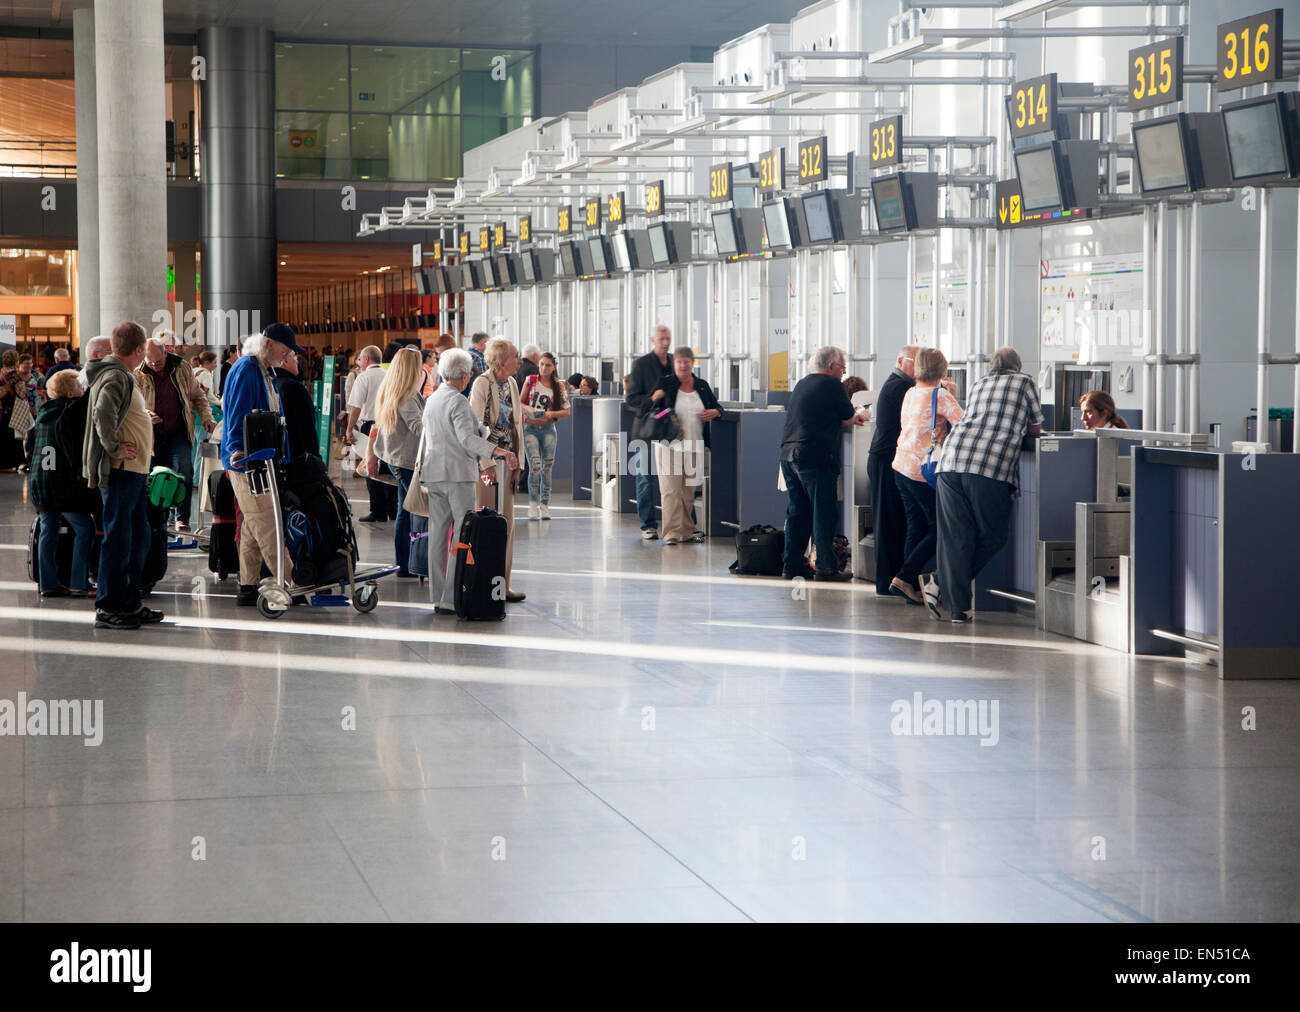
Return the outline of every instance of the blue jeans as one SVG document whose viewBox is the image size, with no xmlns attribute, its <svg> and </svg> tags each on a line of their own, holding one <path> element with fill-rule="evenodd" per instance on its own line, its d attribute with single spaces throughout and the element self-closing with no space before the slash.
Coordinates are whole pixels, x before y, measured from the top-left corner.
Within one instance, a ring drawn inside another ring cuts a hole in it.
<svg viewBox="0 0 1300 1012">
<path fill-rule="evenodd" d="M 89 589 L 88 572 L 89 558 L 95 527 L 91 515 L 87 513 L 60 513 L 56 511 L 41 511 L 40 516 L 38 550 L 38 561 L 41 592 L 59 589 L 61 584 L 58 568 L 57 552 L 61 518 L 73 531 L 75 536 L 69 578 L 69 588 L 75 590 Z"/>
<path fill-rule="evenodd" d="M 637 519 L 641 520 L 641 531 L 659 531 L 659 519 L 654 510 L 654 493 L 659 484 L 655 479 L 653 467 L 650 462 L 655 457 L 650 452 L 650 446 L 646 444 L 634 447 L 627 462 L 637 480 Z"/>
<path fill-rule="evenodd" d="M 556 425 L 552 423 L 544 426 L 526 425 L 523 438 L 528 465 L 528 488 L 530 503 L 535 504 L 539 503 L 548 505 L 552 483 L 552 475 L 557 437 Z"/>
<path fill-rule="evenodd" d="M 146 508 L 146 474 L 115 468 L 110 473 L 108 484 L 100 487 L 103 510 L 103 525 L 104 535 L 101 549 L 96 607 L 99 611 L 116 614 L 128 614 L 136 612 L 142 603 L 140 581 L 151 543 L 151 533 Z"/>
<path fill-rule="evenodd" d="M 907 530 L 903 563 L 896 577 L 908 585 L 917 586 L 920 573 L 934 572 L 938 533 L 935 521 L 936 493 L 926 482 L 915 480 L 895 471 L 894 478 L 904 509 L 907 521 Z"/>
<path fill-rule="evenodd" d="M 794 462 L 782 461 L 781 466 L 787 489 L 788 501 L 785 534 L 784 573 L 792 575 L 803 574 L 805 567 L 804 555 L 811 534 L 816 551 L 818 573 L 829 575 L 837 573 L 837 562 L 833 544 L 838 519 L 837 474 L 834 470 L 798 467 Z"/>
<path fill-rule="evenodd" d="M 393 471 L 397 478 L 397 509 L 394 536 L 395 562 L 402 572 L 408 571 L 411 544 L 410 540 L 411 514 L 404 508 L 403 504 L 414 473 L 413 469 L 394 467 Z"/>
<path fill-rule="evenodd" d="M 183 430 L 168 436 L 159 437 L 154 454 L 153 463 L 167 466 L 175 470 L 186 479 L 186 491 L 184 497 L 176 510 L 177 519 L 189 522 L 191 507 L 194 475 L 193 458 L 193 445 Z"/>
</svg>

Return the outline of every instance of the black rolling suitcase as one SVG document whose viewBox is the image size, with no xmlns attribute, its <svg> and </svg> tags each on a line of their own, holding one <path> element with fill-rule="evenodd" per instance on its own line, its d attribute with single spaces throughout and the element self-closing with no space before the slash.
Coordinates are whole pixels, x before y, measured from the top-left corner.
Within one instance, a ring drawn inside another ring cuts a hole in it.
<svg viewBox="0 0 1300 1012">
<path fill-rule="evenodd" d="M 456 560 L 454 571 L 454 605 L 458 617 L 471 620 L 501 620 L 505 618 L 506 592 L 506 561 L 508 530 L 506 518 L 496 510 L 484 507 L 467 512 L 462 522 L 458 539 L 453 548 Z M 504 466 L 498 461 L 497 471 L 498 506 L 503 494 Z"/>
<path fill-rule="evenodd" d="M 150 546 L 141 575 L 140 585 L 143 595 L 148 596 L 154 587 L 166 574 L 168 562 L 167 554 L 168 544 L 168 534 L 166 528 L 168 511 L 147 503 L 146 507 L 150 532 Z"/>
<path fill-rule="evenodd" d="M 505 618 L 507 525 L 504 515 L 485 507 L 468 512 L 463 520 L 454 550 L 456 556 L 454 601 L 457 617 L 473 620 L 501 620 Z"/>
<path fill-rule="evenodd" d="M 210 571 L 217 574 L 219 580 L 225 580 L 229 575 L 239 573 L 238 549 L 236 542 L 236 504 L 232 485 L 226 471 L 215 471 L 209 477 L 209 491 L 212 508 L 212 523 L 210 532 L 208 565 Z"/>
<path fill-rule="evenodd" d="M 748 575 L 782 576 L 784 569 L 784 531 L 767 525 L 755 525 L 736 534 L 737 558 L 730 568 L 731 572 Z"/>
</svg>

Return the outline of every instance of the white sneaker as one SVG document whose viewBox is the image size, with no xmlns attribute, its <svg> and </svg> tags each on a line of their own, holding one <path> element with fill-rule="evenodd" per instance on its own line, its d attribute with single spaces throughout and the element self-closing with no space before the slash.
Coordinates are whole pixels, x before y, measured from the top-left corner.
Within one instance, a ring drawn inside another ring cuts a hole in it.
<svg viewBox="0 0 1300 1012">
<path fill-rule="evenodd" d="M 681 544 L 680 539 L 672 537 L 664 539 L 664 544 L 667 546 L 672 546 Z"/>
<path fill-rule="evenodd" d="M 656 528 L 648 528 L 642 530 L 641 535 L 643 539 L 647 541 L 658 539 L 658 532 Z"/>
<path fill-rule="evenodd" d="M 529 514 L 528 519 L 531 521 L 535 521 L 539 519 L 539 507 L 535 504 L 529 504 Z"/>
<path fill-rule="evenodd" d="M 550 513 L 548 504 L 542 504 L 540 507 L 540 516 L 542 520 L 548 521 L 552 519 Z"/>
<path fill-rule="evenodd" d="M 942 620 L 941 607 L 941 594 L 939 586 L 934 576 L 929 574 L 922 574 L 920 578 L 923 601 L 932 618 L 936 620 Z"/>
</svg>

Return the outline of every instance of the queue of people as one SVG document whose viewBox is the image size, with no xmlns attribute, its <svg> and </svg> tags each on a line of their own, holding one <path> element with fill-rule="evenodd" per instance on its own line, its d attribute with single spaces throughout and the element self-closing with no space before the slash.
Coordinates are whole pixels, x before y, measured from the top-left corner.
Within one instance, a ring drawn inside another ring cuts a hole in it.
<svg viewBox="0 0 1300 1012">
<path fill-rule="evenodd" d="M 263 567 L 275 568 L 276 523 L 265 496 L 253 496 L 243 465 L 243 419 L 254 409 L 282 413 L 287 434 L 284 460 L 318 453 L 319 414 L 304 382 L 313 356 L 286 324 L 272 324 L 216 375 L 217 354 L 204 351 L 190 364 L 132 322 L 87 343 L 84 370 L 65 356 L 44 376 L 33 371 L 30 357 L 7 351 L 0 363 L 0 405 L 5 423 L 23 409 L 32 412 L 26 448 L 6 423 L 0 435 L 0 463 L 41 457 L 51 465 L 32 474 L 31 502 L 44 517 L 39 545 L 42 596 L 95 596 L 99 628 L 135 628 L 162 618 L 144 605 L 139 577 L 150 534 L 144 511 L 145 478 L 155 462 L 171 467 L 193 484 L 192 453 L 200 425 L 209 434 L 224 411 L 221 453 L 241 514 L 238 603 L 254 604 Z M 835 551 L 842 434 L 872 417 L 874 429 L 868 457 L 875 535 L 876 590 L 960 623 L 970 621 L 972 580 L 1007 541 L 1022 439 L 1042 432 L 1038 390 L 1013 348 L 1001 348 L 961 404 L 940 350 L 907 345 L 874 398 L 836 347 L 819 348 L 791 395 L 777 458 L 787 495 L 783 576 L 848 581 Z M 558 422 L 569 416 L 571 396 L 597 391 L 595 380 L 578 374 L 562 381 L 554 354 L 479 332 L 463 350 L 446 334 L 431 348 L 364 346 L 348 389 L 345 442 L 360 443 L 372 508 L 361 522 L 395 521 L 392 544 L 399 577 L 426 576 L 437 613 L 451 611 L 454 527 L 474 505 L 498 508 L 506 518 L 506 601 L 526 599 L 512 584 L 514 499 L 526 461 L 529 520 L 548 520 Z M 636 360 L 624 382 L 625 402 L 658 433 L 633 459 L 640 537 L 670 546 L 703 542 L 694 511 L 713 422 L 725 416 L 717 394 L 695 371 L 695 354 L 688 345 L 672 349 L 671 330 L 658 326 L 649 352 Z M 1091 390 L 1080 399 L 1081 420 L 1088 429 L 1127 427 L 1109 394 Z M 73 563 L 68 586 L 61 586 L 53 560 L 61 524 L 74 531 Z M 99 587 L 91 587 L 86 563 L 95 526 L 103 529 Z M 189 496 L 179 507 L 177 529 L 188 528 Z M 428 507 L 412 513 L 413 496 Z"/>
</svg>

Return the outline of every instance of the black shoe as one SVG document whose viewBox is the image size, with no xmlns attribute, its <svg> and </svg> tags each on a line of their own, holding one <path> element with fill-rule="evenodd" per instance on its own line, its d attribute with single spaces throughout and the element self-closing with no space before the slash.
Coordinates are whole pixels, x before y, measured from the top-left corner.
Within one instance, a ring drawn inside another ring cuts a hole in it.
<svg viewBox="0 0 1300 1012">
<path fill-rule="evenodd" d="M 511 590 L 506 593 L 506 601 L 510 603 L 518 603 L 522 602 L 526 599 L 526 595 L 524 593 Z"/>
<path fill-rule="evenodd" d="M 132 630 L 140 628 L 141 622 L 139 618 L 133 614 L 110 613 L 97 610 L 96 615 L 95 628 L 114 629 L 127 629 Z"/>
<path fill-rule="evenodd" d="M 440 605 L 436 605 L 433 612 L 437 615 L 452 616 L 456 616 L 456 612 L 454 608 L 447 608 Z"/>
<path fill-rule="evenodd" d="M 357 522 L 366 523 L 383 523 L 388 522 L 388 516 L 379 516 L 372 513 L 359 518 Z"/>
<path fill-rule="evenodd" d="M 307 606 L 309 603 L 308 598 L 304 595 L 297 595 L 292 598 L 292 605 L 301 606 Z"/>
<path fill-rule="evenodd" d="M 814 580 L 821 582 L 850 582 L 853 578 L 853 573 L 846 571 L 845 572 L 823 573 L 815 573 Z"/>
<path fill-rule="evenodd" d="M 60 587 L 50 590 L 40 592 L 42 598 L 58 598 L 62 597 L 73 596 L 67 588 Z"/>
<path fill-rule="evenodd" d="M 782 572 L 782 579 L 789 580 L 800 578 L 807 580 L 811 580 L 815 578 L 815 572 L 812 568 L 807 568 L 798 573 Z"/>
<path fill-rule="evenodd" d="M 950 619 L 952 624 L 967 624 L 972 622 L 972 615 L 967 612 L 953 612 Z"/>
<path fill-rule="evenodd" d="M 414 578 L 418 575 L 405 569 L 399 569 L 399 571 L 395 574 L 397 579 L 409 579 Z"/>
<path fill-rule="evenodd" d="M 240 585 L 236 599 L 237 606 L 256 606 L 258 595 L 258 587 L 255 585 Z"/>
<path fill-rule="evenodd" d="M 139 620 L 140 624 L 155 624 L 161 622 L 164 617 L 164 613 L 159 610 L 151 609 L 142 605 L 133 615 Z"/>
</svg>

